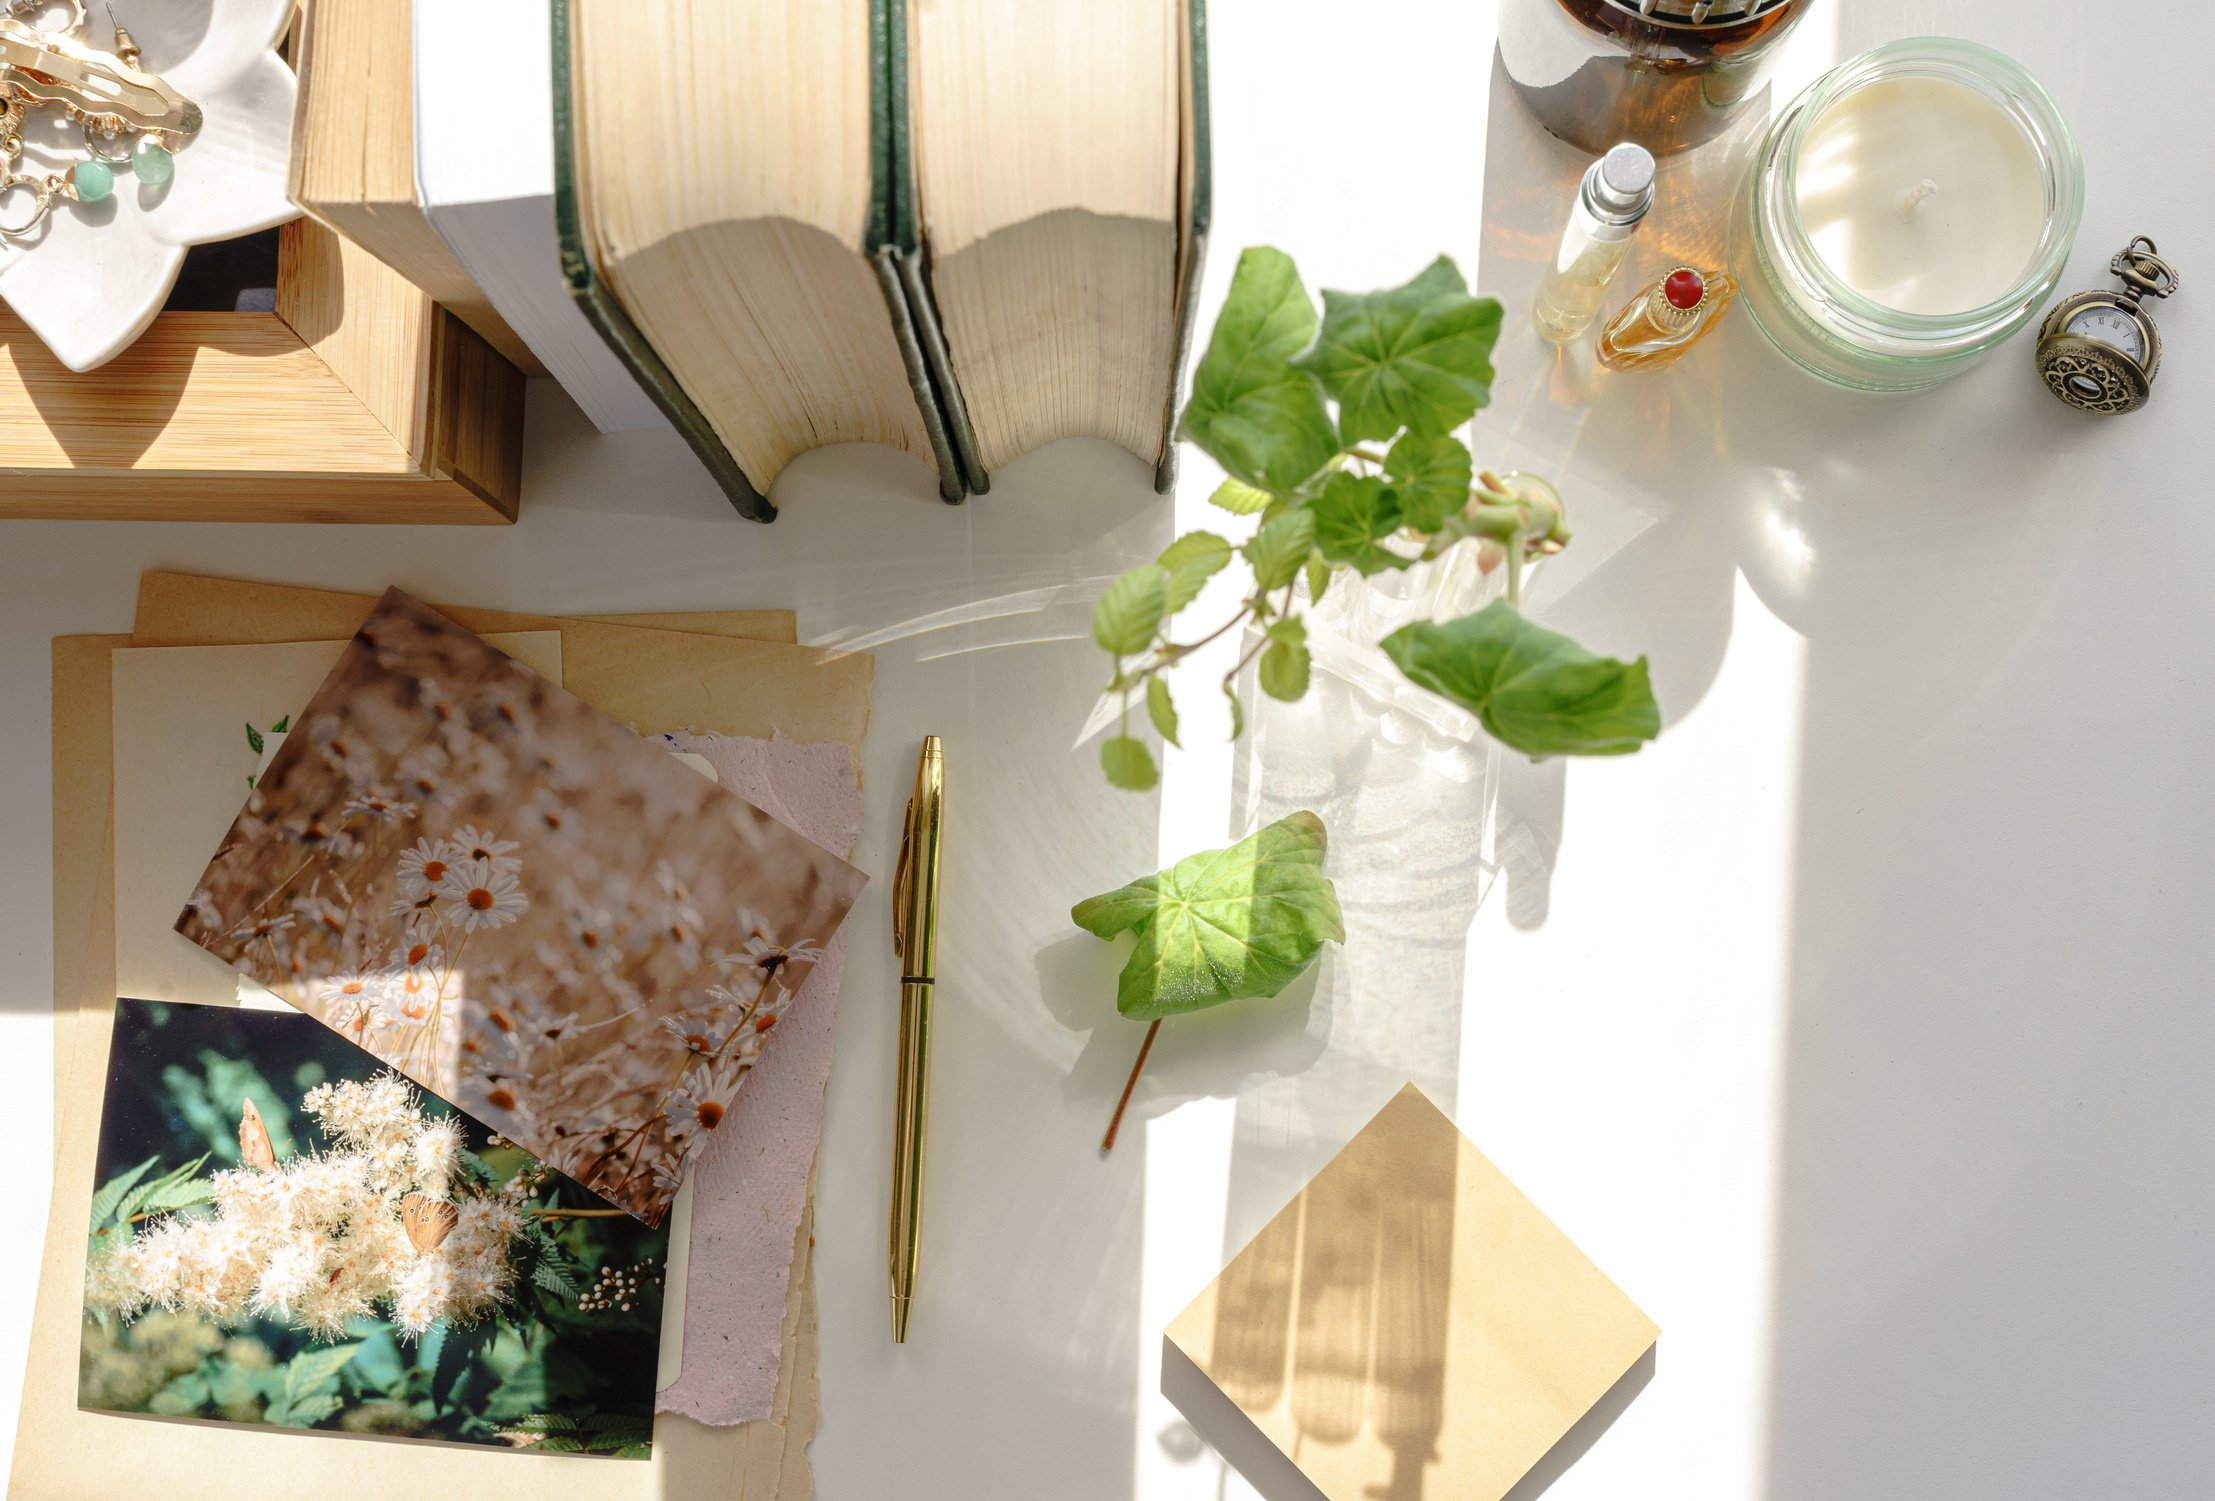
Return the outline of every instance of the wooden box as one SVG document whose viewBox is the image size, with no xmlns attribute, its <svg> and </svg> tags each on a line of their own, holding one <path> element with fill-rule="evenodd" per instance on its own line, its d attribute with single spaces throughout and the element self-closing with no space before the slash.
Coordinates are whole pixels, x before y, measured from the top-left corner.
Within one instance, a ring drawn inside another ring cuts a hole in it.
<svg viewBox="0 0 2215 1501">
<path fill-rule="evenodd" d="M 137 342 L 105 366 L 82 376 L 63 368 L 13 314 L 0 307 L 0 518 L 495 524 L 514 521 L 520 488 L 523 376 L 475 332 L 373 256 L 312 221 L 301 219 L 281 230 L 276 311 L 268 313 L 163 312 Z"/>
</svg>

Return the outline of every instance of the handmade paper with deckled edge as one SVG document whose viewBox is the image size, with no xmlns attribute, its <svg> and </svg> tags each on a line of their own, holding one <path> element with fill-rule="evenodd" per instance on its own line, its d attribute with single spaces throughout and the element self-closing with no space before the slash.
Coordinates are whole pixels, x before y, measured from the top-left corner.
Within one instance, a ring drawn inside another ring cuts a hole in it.
<svg viewBox="0 0 2215 1501">
<path fill-rule="evenodd" d="M 638 1482 L 611 1483 L 605 1467 L 548 1456 L 505 1456 L 377 1444 L 266 1445 L 234 1451 L 235 1435 L 190 1425 L 138 1425 L 132 1444 L 120 1444 L 116 1419 L 76 1411 L 73 1397 L 84 1214 L 105 1071 L 114 946 L 109 746 L 110 658 L 130 644 L 295 642 L 322 638 L 330 626 L 288 588 L 225 580 L 180 579 L 198 589 L 189 601 L 141 594 L 138 636 L 58 638 L 54 650 L 55 758 L 86 773 L 56 780 L 56 864 L 92 876 L 88 882 L 57 882 L 57 975 L 78 975 L 79 993 L 57 996 L 55 1175 L 9 1494 L 34 1501 L 159 1484 L 171 1501 L 230 1496 L 234 1467 L 249 1464 L 265 1488 L 323 1495 L 370 1485 L 395 1492 L 525 1483 L 540 1501 L 622 1501 L 713 1488 L 734 1501 L 804 1501 L 811 1489 L 805 1447 L 816 1427 L 813 1277 L 802 1273 L 794 1335 L 788 1340 L 806 1377 L 781 1398 L 778 1419 L 718 1430 L 671 1417 L 657 1423 L 655 1457 Z M 727 642 L 650 629 L 628 631 L 614 658 L 632 666 L 571 684 L 605 713 L 644 726 L 710 722 L 734 733 L 768 734 L 774 726 L 857 746 L 868 718 L 868 656 L 840 659 L 855 670 L 827 676 L 801 653 L 750 658 L 743 671 L 721 658 Z M 777 675 L 790 691 L 781 706 L 752 689 L 762 673 Z M 82 962 L 60 963 L 71 934 L 86 935 Z M 347 595 L 349 630 L 375 601 Z M 566 654 L 573 630 L 604 629 L 544 618 L 561 629 Z M 805 1266 L 806 1226 L 794 1246 L 796 1266 Z M 86 736 L 95 743 L 78 762 L 69 748 Z"/>
<path fill-rule="evenodd" d="M 1165 1335 L 1331 1501 L 1418 1494 L 1464 1501 L 1500 1501 L 1653 1345 L 1659 1330 L 1410 1083 L 1378 1114 L 1171 1324 Z"/>
<path fill-rule="evenodd" d="M 820 1134 L 846 934 L 843 929 L 829 944 L 775 1033 L 759 1077 L 751 1081 L 694 1171 L 684 1297 L 682 1363 L 678 1379 L 659 1394 L 658 1408 L 721 1426 L 772 1416 L 785 1346 L 793 1241 L 808 1202 L 808 1181 Z M 705 757 L 723 784 L 832 851 L 847 852 L 858 838 L 863 810 L 859 788 L 843 745 L 681 734 L 666 737 L 676 749 Z"/>
</svg>

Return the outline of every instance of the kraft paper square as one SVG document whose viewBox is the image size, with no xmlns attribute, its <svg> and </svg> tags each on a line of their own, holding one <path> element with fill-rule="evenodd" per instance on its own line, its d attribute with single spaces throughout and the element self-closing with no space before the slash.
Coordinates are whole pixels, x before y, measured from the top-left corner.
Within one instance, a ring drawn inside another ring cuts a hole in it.
<svg viewBox="0 0 2215 1501">
<path fill-rule="evenodd" d="M 1330 1501 L 1407 1497 L 1500 1501 L 1654 1344 L 1659 1329 L 1410 1083 L 1261 1232 L 1170 1326 L 1165 1337 Z"/>
</svg>

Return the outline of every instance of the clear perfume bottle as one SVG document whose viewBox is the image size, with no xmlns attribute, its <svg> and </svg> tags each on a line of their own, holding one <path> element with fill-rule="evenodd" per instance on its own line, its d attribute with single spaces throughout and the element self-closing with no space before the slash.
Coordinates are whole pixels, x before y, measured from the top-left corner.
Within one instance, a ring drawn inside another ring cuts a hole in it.
<svg viewBox="0 0 2215 1501">
<path fill-rule="evenodd" d="M 1598 362 L 1611 370 L 1630 371 L 1657 369 L 1672 363 L 1720 322 L 1735 295 L 1736 283 L 1729 274 L 1680 266 L 1643 290 L 1608 322 L 1597 343 Z"/>
<path fill-rule="evenodd" d="M 1540 282 L 1531 313 L 1539 333 L 1554 344 L 1566 344 L 1583 333 L 1599 314 L 1607 286 L 1628 253 L 1632 236 L 1652 205 L 1655 161 L 1644 147 L 1624 142 L 1613 147 L 1586 171 L 1554 258 Z"/>
</svg>

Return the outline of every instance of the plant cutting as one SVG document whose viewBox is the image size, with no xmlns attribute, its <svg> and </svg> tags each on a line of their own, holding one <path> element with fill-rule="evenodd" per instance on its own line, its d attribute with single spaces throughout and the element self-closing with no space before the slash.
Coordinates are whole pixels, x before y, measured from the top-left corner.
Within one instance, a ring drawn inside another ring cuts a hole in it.
<svg viewBox="0 0 2215 1501">
<path fill-rule="evenodd" d="M 1379 643 L 1406 678 L 1470 711 L 1497 741 L 1534 757 L 1633 753 L 1660 731 L 1646 663 L 1600 657 L 1521 614 L 1525 565 L 1560 551 L 1571 539 L 1561 498 L 1539 477 L 1479 469 L 1457 430 L 1488 402 L 1502 309 L 1496 300 L 1472 296 L 1454 262 L 1442 256 L 1404 286 L 1363 295 L 1325 290 L 1320 318 L 1289 256 L 1265 246 L 1245 250 L 1195 376 L 1179 434 L 1215 459 L 1227 476 L 1210 500 L 1229 515 L 1259 519 L 1242 544 L 1209 530 L 1191 532 L 1113 582 L 1094 608 L 1093 635 L 1114 665 L 1107 691 L 1122 699 L 1118 730 L 1102 744 L 1101 766 L 1114 786 L 1145 791 L 1160 777 L 1153 750 L 1131 730 L 1138 703 L 1164 742 L 1177 744 L 1179 716 L 1169 677 L 1191 655 L 1243 626 L 1251 637 L 1219 686 L 1230 702 L 1234 739 L 1244 730 L 1237 681 L 1250 664 L 1269 697 L 1297 701 L 1309 691 L 1310 663 L 1305 614 L 1346 571 L 1366 577 L 1435 559 L 1458 546 L 1476 546 L 1485 573 L 1505 568 L 1504 598 L 1457 620 L 1408 624 Z M 1229 619 L 1182 638 L 1171 630 L 1210 579 L 1237 563 L 1249 578 Z"/>
<path fill-rule="evenodd" d="M 1498 742 L 1531 756 L 1632 754 L 1660 732 L 1647 664 L 1599 656 L 1521 614 L 1524 568 L 1571 540 L 1562 499 L 1537 476 L 1480 470 L 1457 432 L 1489 399 L 1501 305 L 1470 294 L 1456 265 L 1443 255 L 1405 286 L 1359 295 L 1325 290 L 1320 318 L 1289 256 L 1266 246 L 1244 251 L 1193 382 L 1179 434 L 1215 459 L 1227 476 L 1210 500 L 1230 516 L 1259 518 L 1243 543 L 1205 529 L 1180 536 L 1154 560 L 1118 577 L 1095 606 L 1092 633 L 1114 663 L 1107 691 L 1121 698 L 1119 729 L 1102 744 L 1101 765 L 1113 785 L 1143 792 L 1160 779 L 1153 750 L 1131 731 L 1136 703 L 1165 743 L 1178 743 L 1179 716 L 1169 677 L 1190 656 L 1244 626 L 1250 638 L 1221 682 L 1236 739 L 1244 729 L 1237 681 L 1250 664 L 1270 698 L 1298 701 L 1311 685 L 1306 610 L 1345 572 L 1372 577 L 1475 546 L 1483 573 L 1504 569 L 1504 597 L 1456 620 L 1413 622 L 1379 643 L 1405 678 L 1469 711 Z M 1207 852 L 1074 907 L 1072 921 L 1103 939 L 1131 930 L 1138 940 L 1118 982 L 1118 1012 L 1150 1024 L 1102 1145 L 1109 1151 L 1163 1019 L 1242 998 L 1275 997 L 1344 932 L 1334 887 L 1320 871 L 1328 837 L 1320 817 L 1302 811 L 1225 850 Z M 1178 636 L 1171 629 L 1210 580 L 1238 563 L 1248 575 L 1235 611 L 1211 628 Z"/>
<path fill-rule="evenodd" d="M 1240 999 L 1274 997 L 1309 967 L 1326 941 L 1343 942 L 1344 928 L 1334 884 L 1320 872 L 1328 840 L 1322 820 L 1304 810 L 1277 821 L 1227 849 L 1196 854 L 1163 871 L 1077 904 L 1070 915 L 1077 925 L 1105 940 L 1131 930 L 1137 941 L 1119 979 L 1117 1005 L 1122 1016 L 1149 1021 L 1149 1027 L 1102 1143 L 1103 1153 L 1112 1150 L 1125 1109 L 1163 1020 Z"/>
</svg>

